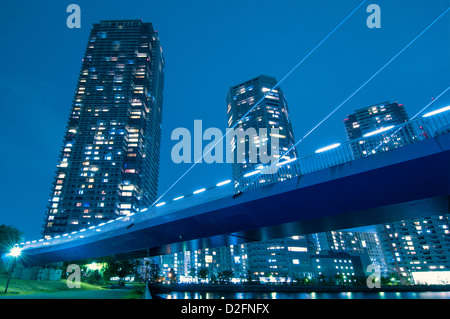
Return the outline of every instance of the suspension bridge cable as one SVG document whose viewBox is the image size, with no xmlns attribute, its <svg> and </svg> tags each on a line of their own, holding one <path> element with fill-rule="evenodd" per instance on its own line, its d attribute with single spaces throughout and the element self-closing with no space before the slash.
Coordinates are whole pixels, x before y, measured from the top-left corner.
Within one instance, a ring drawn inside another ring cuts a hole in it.
<svg viewBox="0 0 450 319">
<path fill-rule="evenodd" d="M 209 153 L 214 147 L 226 137 L 228 133 L 232 130 L 254 109 L 275 89 L 279 86 L 309 57 L 334 33 L 361 7 L 367 0 L 364 0 L 357 6 L 343 19 L 311 50 L 273 87 L 251 108 L 242 116 L 240 120 L 235 123 L 231 128 L 231 130 L 227 130 L 226 134 L 219 139 L 212 147 L 207 150 L 207 152 L 194 162 L 194 164 L 183 173 L 169 188 L 165 190 L 163 194 L 156 199 L 149 208 L 151 208 L 157 204 L 161 198 L 162 198 L 182 179 L 200 162 L 201 162 L 205 155 Z M 137 217 L 135 221 L 140 218 L 141 215 Z"/>
<path fill-rule="evenodd" d="M 412 117 L 411 120 L 415 119 L 418 115 L 424 111 L 431 105 L 435 102 L 444 94 L 450 89 L 450 86 L 449 86 L 435 98 L 423 108 Z"/>
<path fill-rule="evenodd" d="M 367 80 L 360 86 L 342 102 L 331 112 L 309 131 L 297 142 L 292 146 L 272 164 L 270 165 L 269 169 L 275 165 L 285 156 L 308 136 L 314 131 L 324 122 L 337 111 L 347 102 L 363 88 L 374 78 L 380 73 L 393 61 L 415 42 L 419 38 L 432 26 L 443 16 L 450 10 L 450 8 L 447 8 L 436 18 L 396 54 L 386 63 L 380 68 Z M 246 189 L 256 181 L 264 170 L 257 173 L 253 180 L 245 186 L 242 190 L 243 191 Z"/>
</svg>

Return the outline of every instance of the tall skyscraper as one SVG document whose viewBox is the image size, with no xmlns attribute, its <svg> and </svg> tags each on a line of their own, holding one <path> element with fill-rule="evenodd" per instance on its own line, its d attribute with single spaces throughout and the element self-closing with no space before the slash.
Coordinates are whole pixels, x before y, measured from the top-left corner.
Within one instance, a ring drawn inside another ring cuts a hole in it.
<svg viewBox="0 0 450 319">
<path fill-rule="evenodd" d="M 249 129 L 254 129 L 258 135 L 254 138 L 244 134 L 238 135 L 232 138 L 230 142 L 230 150 L 237 153 L 239 150 L 239 144 L 245 144 L 245 150 L 243 154 L 237 154 L 232 166 L 232 176 L 234 181 L 238 181 L 248 173 L 254 171 L 261 163 L 261 156 L 273 156 L 277 158 L 295 144 L 294 136 L 286 100 L 281 88 L 277 88 L 273 90 L 250 112 L 248 111 L 259 101 L 277 84 L 276 78 L 262 75 L 255 78 L 230 88 L 226 99 L 227 107 L 228 124 L 230 128 L 235 126 L 235 131 L 239 129 L 245 132 Z M 251 149 L 251 142 L 256 149 L 256 162 L 252 161 L 249 150 Z M 271 143 L 272 137 L 279 139 L 279 147 L 278 154 L 276 154 L 276 147 Z M 286 156 L 286 160 L 296 158 L 298 153 L 294 149 Z M 260 129 L 266 129 L 267 135 L 260 134 Z M 240 155 L 244 160 L 242 163 L 238 161 Z M 279 133 L 274 133 L 271 129 L 278 129 Z M 240 121 L 247 112 L 250 113 Z"/>
<path fill-rule="evenodd" d="M 46 237 L 84 228 L 131 213 L 141 206 L 148 206 L 156 199 L 158 180 L 164 76 L 164 59 L 158 35 L 150 23 L 144 23 L 139 20 L 116 20 L 112 21 L 102 21 L 93 25 L 85 53 L 63 143 L 46 217 L 43 234 Z"/>
<path fill-rule="evenodd" d="M 403 104 L 385 102 L 356 110 L 354 113 L 348 115 L 348 118 L 344 120 L 344 124 L 348 141 L 354 141 L 351 145 L 352 151 L 355 158 L 363 157 L 370 154 L 387 150 L 398 147 L 406 143 L 410 143 L 415 136 L 411 127 L 407 125 L 401 130 L 395 133 L 395 130 L 388 130 L 384 133 L 378 134 L 372 138 L 369 136 L 378 130 L 387 129 L 392 126 L 396 126 L 400 124 L 408 122 L 409 118 Z"/>
</svg>

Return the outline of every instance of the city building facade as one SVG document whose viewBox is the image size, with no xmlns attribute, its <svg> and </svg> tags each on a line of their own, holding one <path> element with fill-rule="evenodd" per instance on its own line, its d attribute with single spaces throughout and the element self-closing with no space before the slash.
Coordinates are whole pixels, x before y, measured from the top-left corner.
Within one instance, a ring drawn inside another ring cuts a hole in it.
<svg viewBox="0 0 450 319">
<path fill-rule="evenodd" d="M 366 278 L 365 269 L 361 260 L 361 256 L 353 255 L 343 251 L 327 251 L 329 252 L 315 255 L 311 259 L 312 267 L 314 270 L 314 277 L 316 278 L 316 282 L 324 284 L 355 284 L 359 281 L 363 281 Z"/>
<path fill-rule="evenodd" d="M 449 245 L 449 218 L 446 211 L 441 215 L 431 216 L 414 219 L 410 219 L 376 226 L 380 246 L 384 258 L 382 258 L 377 250 L 372 250 L 371 260 L 377 255 L 374 262 L 377 263 L 383 259 L 385 267 L 381 268 L 383 276 L 394 274 L 404 283 L 411 283 L 424 282 L 427 274 L 431 278 L 448 271 L 450 254 Z M 348 140 L 351 141 L 352 152 L 355 158 L 363 157 L 369 154 L 387 150 L 411 143 L 420 136 L 425 137 L 427 133 L 423 127 L 418 128 L 423 131 L 416 132 L 410 125 L 400 125 L 410 120 L 402 104 L 385 102 L 357 110 L 343 121 Z"/>
<path fill-rule="evenodd" d="M 344 124 L 347 140 L 351 142 L 351 147 L 354 158 L 364 157 L 370 154 L 389 150 L 411 142 L 415 137 L 415 133 L 410 125 L 405 125 L 402 129 L 398 130 L 392 128 L 401 124 L 408 122 L 409 118 L 403 104 L 398 104 L 397 102 L 391 103 L 387 101 L 356 110 L 344 120 Z M 381 132 L 378 134 L 373 134 L 376 132 Z"/>
<path fill-rule="evenodd" d="M 441 214 L 422 218 L 405 220 L 379 225 L 376 226 L 382 248 L 385 255 L 388 271 L 397 274 L 400 279 L 404 282 L 416 283 L 417 279 L 426 275 L 431 278 L 437 276 L 441 273 L 450 272 L 450 214 Z M 448 282 L 442 282 L 442 283 L 450 284 L 450 277 L 447 277 Z"/>
<path fill-rule="evenodd" d="M 82 65 L 52 189 L 43 232 L 45 238 L 89 227 L 136 211 L 141 207 L 148 206 L 156 199 L 158 180 L 164 74 L 164 60 L 158 34 L 153 28 L 151 23 L 144 23 L 139 20 L 112 20 L 93 24 Z"/>
<path fill-rule="evenodd" d="M 234 86 L 230 88 L 226 98 L 228 123 L 228 127 L 241 132 L 230 138 L 230 149 L 234 157 L 232 168 L 232 177 L 236 184 L 244 177 L 259 167 L 268 164 L 261 162 L 261 158 L 272 157 L 277 159 L 295 144 L 295 140 L 286 99 L 280 87 L 273 88 L 277 85 L 277 80 L 269 76 L 263 75 Z M 282 159 L 287 160 L 297 158 L 297 153 L 295 148 Z M 257 136 L 243 134 L 253 129 Z M 272 142 L 276 139 L 278 146 Z M 279 180 L 284 180 L 281 175 Z M 256 151 L 251 152 L 252 148 Z"/>
<path fill-rule="evenodd" d="M 363 268 L 365 269 L 372 264 L 380 266 L 380 271 L 383 276 L 387 275 L 387 269 L 385 259 L 378 236 L 376 232 L 337 231 L 336 231 L 331 231 L 327 232 L 311 234 L 313 246 L 316 254 L 326 254 L 329 252 L 346 252 L 353 256 L 360 256 Z"/>
<path fill-rule="evenodd" d="M 311 252 L 309 239 L 308 236 L 294 236 L 290 237 L 250 243 L 245 244 L 247 251 L 248 260 L 249 276 L 263 282 L 288 282 L 308 279 L 312 279 L 313 273 L 310 256 Z"/>
</svg>

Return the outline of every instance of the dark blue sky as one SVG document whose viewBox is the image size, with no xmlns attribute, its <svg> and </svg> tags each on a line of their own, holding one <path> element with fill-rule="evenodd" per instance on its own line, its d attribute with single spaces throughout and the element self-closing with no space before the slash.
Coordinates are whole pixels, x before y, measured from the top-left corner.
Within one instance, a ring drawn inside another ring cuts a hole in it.
<svg viewBox="0 0 450 319">
<path fill-rule="evenodd" d="M 84 1 L 56 1 L 3 1 L 0 10 L 0 31 L 2 41 L 0 55 L 0 136 L 2 177 L 0 187 L 0 224 L 11 224 L 24 231 L 27 239 L 39 238 L 58 157 L 85 48 L 92 23 L 110 19 L 138 19 L 152 23 L 159 32 L 166 62 L 160 180 L 160 194 L 190 166 L 172 164 L 170 151 L 176 141 L 170 141 L 170 134 L 177 127 L 193 128 L 194 119 L 203 119 L 203 128 L 218 127 L 224 132 L 227 125 L 225 99 L 229 87 L 262 74 L 274 76 L 279 80 L 319 42 L 346 15 L 362 0 L 282 1 Z M 287 98 L 296 138 L 300 138 L 400 50 L 448 6 L 449 0 L 417 1 L 390 1 L 372 0 L 364 5 L 292 75 L 281 86 Z M 450 84 L 450 13 L 444 17 L 300 145 L 300 154 L 306 154 L 320 147 L 346 139 L 342 120 L 355 109 L 388 100 L 403 103 L 411 117 Z M 169 199 L 204 186 L 210 186 L 231 176 L 231 168 L 226 164 L 202 164 L 195 167 L 169 195 Z M 71 2 L 81 6 L 81 29 L 69 29 L 66 25 L 66 8 Z M 371 2 L 381 6 L 381 29 L 369 29 L 366 25 L 366 8 Z M 450 94 L 445 94 L 431 109 L 450 105 Z"/>
</svg>

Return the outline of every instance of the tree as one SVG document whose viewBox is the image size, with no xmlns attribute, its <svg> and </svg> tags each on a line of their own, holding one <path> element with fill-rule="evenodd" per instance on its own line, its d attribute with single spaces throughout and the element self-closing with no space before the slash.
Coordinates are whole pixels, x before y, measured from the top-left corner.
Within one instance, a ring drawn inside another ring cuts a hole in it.
<svg viewBox="0 0 450 319">
<path fill-rule="evenodd" d="M 327 278 L 325 274 L 322 273 L 317 276 L 318 282 L 322 284 L 326 284 L 327 283 L 327 279 L 325 278 Z"/>
<path fill-rule="evenodd" d="M 204 267 L 202 267 L 198 269 L 198 278 L 205 280 L 206 280 L 207 276 L 208 276 L 209 270 L 206 268 Z"/>
<path fill-rule="evenodd" d="M 249 283 L 251 283 L 253 280 L 252 272 L 249 270 L 247 270 L 247 278 Z"/>
<path fill-rule="evenodd" d="M 303 276 L 298 276 L 297 274 L 294 279 L 296 280 L 297 284 L 302 285 L 310 285 L 314 282 L 312 280 L 307 277 Z"/>
<path fill-rule="evenodd" d="M 118 261 L 111 258 L 107 263 L 104 270 L 103 275 L 104 280 L 110 280 L 110 278 L 115 277 L 119 277 L 119 284 L 121 284 L 124 278 L 135 273 L 135 271 L 136 263 L 125 260 Z"/>
<path fill-rule="evenodd" d="M 193 278 L 197 277 L 196 276 L 196 269 L 192 267 L 189 272 L 189 276 Z"/>
<path fill-rule="evenodd" d="M 228 283 L 230 281 L 234 274 L 232 270 L 225 270 L 223 271 L 218 273 L 217 276 L 220 282 L 223 282 Z"/>
<path fill-rule="evenodd" d="M 335 284 L 338 285 L 344 285 L 344 276 L 341 272 L 341 274 L 335 274 L 334 276 Z"/>
<path fill-rule="evenodd" d="M 380 278 L 382 286 L 383 285 L 390 285 L 388 286 L 397 285 L 400 281 L 401 283 L 401 279 L 397 272 L 390 272 L 386 277 L 382 277 Z"/>
<path fill-rule="evenodd" d="M 1 255 L 8 252 L 13 246 L 21 241 L 23 237 L 23 233 L 13 226 L 1 225 L 0 226 L 0 255 Z"/>
<path fill-rule="evenodd" d="M 88 275 L 87 282 L 92 284 L 93 283 L 97 283 L 101 282 L 102 278 L 102 275 L 101 275 L 99 270 L 95 269 L 97 270 L 91 271 Z"/>
<path fill-rule="evenodd" d="M 354 285 L 361 286 L 365 286 L 366 284 L 366 278 L 363 276 L 352 276 L 351 279 L 352 277 L 352 282 L 354 282 Z"/>
<path fill-rule="evenodd" d="M 23 237 L 23 233 L 13 226 L 1 225 L 0 226 L 0 271 L 6 271 L 7 267 L 7 266 L 2 264 L 2 260 L 1 258 L 3 254 L 8 253 L 14 245 L 22 241 Z"/>
<path fill-rule="evenodd" d="M 152 282 L 156 282 L 160 279 L 161 273 L 160 265 L 158 263 L 154 262 L 152 262 L 152 264 L 150 266 L 149 280 Z"/>
<path fill-rule="evenodd" d="M 177 281 L 177 275 L 174 269 L 172 268 L 171 268 L 168 274 L 169 279 L 170 283 L 176 283 Z"/>
</svg>

